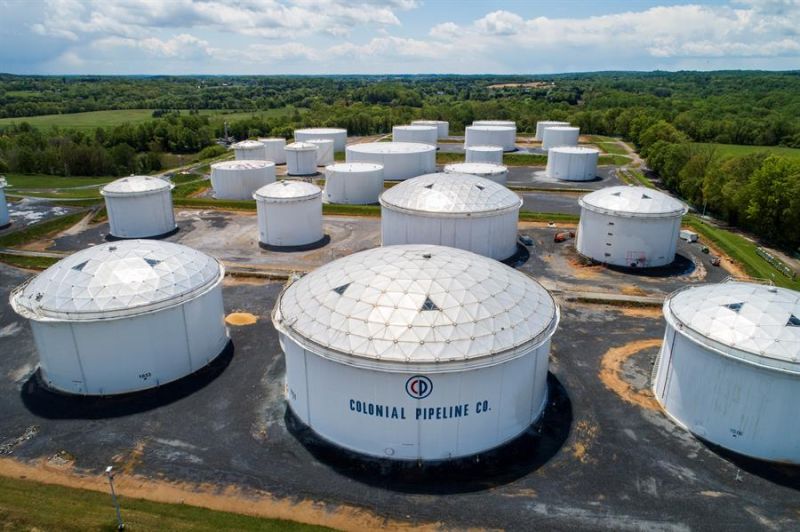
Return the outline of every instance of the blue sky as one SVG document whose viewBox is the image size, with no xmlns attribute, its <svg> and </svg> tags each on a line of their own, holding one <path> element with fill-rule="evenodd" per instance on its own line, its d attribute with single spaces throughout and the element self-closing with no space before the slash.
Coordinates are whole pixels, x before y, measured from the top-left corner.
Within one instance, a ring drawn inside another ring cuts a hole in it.
<svg viewBox="0 0 800 532">
<path fill-rule="evenodd" d="M 602 70 L 759 69 L 800 69 L 800 0 L 726 0 L 699 2 L 644 0 L 479 1 L 423 0 L 0 0 L 0 72 L 58 74 L 291 74 L 378 73 L 514 73 L 527 74 Z"/>
</svg>

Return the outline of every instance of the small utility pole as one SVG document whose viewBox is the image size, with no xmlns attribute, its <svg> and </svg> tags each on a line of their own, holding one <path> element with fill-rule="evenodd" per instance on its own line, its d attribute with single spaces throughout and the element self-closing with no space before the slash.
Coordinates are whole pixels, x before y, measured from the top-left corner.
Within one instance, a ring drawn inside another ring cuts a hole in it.
<svg viewBox="0 0 800 532">
<path fill-rule="evenodd" d="M 117 520 L 117 531 L 123 531 L 125 527 L 121 517 L 120 507 L 118 501 L 115 491 L 113 481 L 114 477 L 113 468 L 112 466 L 108 466 L 105 471 L 108 477 L 113 501 L 115 507 Z"/>
</svg>

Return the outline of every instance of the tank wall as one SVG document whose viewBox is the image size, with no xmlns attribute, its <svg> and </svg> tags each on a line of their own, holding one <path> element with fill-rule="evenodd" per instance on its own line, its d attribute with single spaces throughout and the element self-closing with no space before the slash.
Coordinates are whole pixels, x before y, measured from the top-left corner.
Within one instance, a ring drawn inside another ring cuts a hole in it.
<svg viewBox="0 0 800 532">
<path fill-rule="evenodd" d="M 281 246 L 297 246 L 310 244 L 321 240 L 323 236 L 322 219 L 322 207 L 321 196 L 317 197 L 310 200 L 294 202 L 276 203 L 257 202 L 259 233 L 260 242 L 268 245 Z"/>
<path fill-rule="evenodd" d="M 317 154 L 318 150 L 296 151 L 292 150 L 285 150 L 287 162 L 287 173 L 290 175 L 309 175 L 317 173 Z"/>
<path fill-rule="evenodd" d="M 285 145 L 287 143 L 278 141 L 271 141 L 266 143 L 265 144 L 265 159 L 273 162 L 276 164 L 286 164 Z"/>
<path fill-rule="evenodd" d="M 9 211 L 6 197 L 4 188 L 0 187 L 0 226 L 7 225 L 10 221 Z"/>
<path fill-rule="evenodd" d="M 410 125 L 429 125 L 437 128 L 437 134 L 438 138 L 444 138 L 449 136 L 449 122 L 445 121 L 435 121 L 435 123 L 427 123 L 430 121 L 422 120 L 420 121 L 412 121 Z"/>
<path fill-rule="evenodd" d="M 548 158 L 546 170 L 546 175 L 551 178 L 572 181 L 586 181 L 595 179 L 597 175 L 597 167 L 598 153 L 574 154 L 566 153 L 550 150 L 548 154 Z"/>
<path fill-rule="evenodd" d="M 316 164 L 318 166 L 323 166 L 335 163 L 334 162 L 334 147 L 333 143 L 313 143 L 318 147 L 317 151 Z"/>
<path fill-rule="evenodd" d="M 755 367 L 714 353 L 681 334 L 668 324 L 654 387 L 656 397 L 668 413 L 691 432 L 704 439 L 736 452 L 761 459 L 800 464 L 800 425 L 796 420 L 796 398 L 800 393 L 800 376 L 785 374 Z"/>
<path fill-rule="evenodd" d="M 214 192 L 216 199 L 234 199 L 241 200 L 252 199 L 252 194 L 258 189 L 265 185 L 275 182 L 276 178 L 274 165 L 258 169 L 242 169 L 236 170 L 216 169 L 212 169 L 211 176 L 211 182 Z"/>
<path fill-rule="evenodd" d="M 161 235 L 175 229 L 176 225 L 173 211 L 171 191 L 165 190 L 164 192 L 140 196 L 121 197 L 113 196 L 104 196 L 109 220 L 110 232 L 113 236 L 121 238 L 144 238 Z"/>
<path fill-rule="evenodd" d="M 383 171 L 379 169 L 374 171 L 364 172 L 326 172 L 326 178 L 324 192 L 328 202 L 342 204 L 370 204 L 377 203 L 380 195 L 383 191 Z"/>
<path fill-rule="evenodd" d="M 465 148 L 472 146 L 501 146 L 504 151 L 512 151 L 515 149 L 516 135 L 515 130 L 510 128 L 501 130 L 491 130 L 477 129 L 472 126 L 468 126 L 465 130 Z"/>
<path fill-rule="evenodd" d="M 71 393 L 94 395 L 106 395 L 130 392 L 162 385 L 183 377 L 205 366 L 219 354 L 227 341 L 220 285 L 185 306 L 174 307 L 154 313 L 123 319 L 87 322 L 31 322 L 44 378 L 53 388 Z"/>
<path fill-rule="evenodd" d="M 576 239 L 576 247 L 578 252 L 599 262 L 626 267 L 653 267 L 667 265 L 674 261 L 681 220 L 680 216 L 650 219 L 642 218 L 623 218 L 597 213 L 584 208 L 581 213 Z"/>
<path fill-rule="evenodd" d="M 304 142 L 315 139 L 329 139 L 334 141 L 334 150 L 337 152 L 345 151 L 346 146 L 347 132 L 345 131 L 321 134 L 319 133 L 309 133 L 298 131 L 294 131 L 294 137 L 295 141 Z"/>
<path fill-rule="evenodd" d="M 569 123 L 563 122 L 555 124 L 553 123 L 548 123 L 548 121 L 539 121 L 536 125 L 536 130 L 534 139 L 540 141 L 542 140 L 545 127 L 552 127 L 557 125 L 564 126 L 569 126 Z"/>
<path fill-rule="evenodd" d="M 548 150 L 551 148 L 563 146 L 578 146 L 579 132 L 578 128 L 567 130 L 568 131 L 555 130 L 551 128 L 545 128 L 543 133 L 542 142 L 542 149 Z"/>
<path fill-rule="evenodd" d="M 427 217 L 396 211 L 382 206 L 381 224 L 382 245 L 421 244 L 433 244 L 453 247 L 470 251 L 499 260 L 505 259 L 513 255 L 516 251 L 518 211 L 507 212 L 496 216 L 455 218 L 449 217 Z"/>
<path fill-rule="evenodd" d="M 466 153 L 465 162 L 483 163 L 498 164 L 502 164 L 503 152 L 502 150 L 492 151 L 481 151 L 473 150 L 468 147 L 465 151 Z"/>
<path fill-rule="evenodd" d="M 267 151 L 265 147 L 250 149 L 234 149 L 235 155 L 235 160 L 272 160 L 267 158 Z"/>
<path fill-rule="evenodd" d="M 416 130 L 412 130 L 394 127 L 393 130 L 392 140 L 396 142 L 404 142 L 421 143 L 436 146 L 438 135 L 438 128 L 434 126 L 425 126 L 431 129 Z"/>
<path fill-rule="evenodd" d="M 549 342 L 519 358 L 500 365 L 468 371 L 422 375 L 428 395 L 422 398 L 413 397 L 405 390 L 417 373 L 390 373 L 363 369 L 336 363 L 305 350 L 285 335 L 281 335 L 286 355 L 287 375 L 287 401 L 296 415 L 326 440 L 356 452 L 384 458 L 414 460 L 440 460 L 475 454 L 495 447 L 519 435 L 539 417 L 546 403 Z"/>
<path fill-rule="evenodd" d="M 434 149 L 428 152 L 396 153 L 381 154 L 360 152 L 348 149 L 346 153 L 346 162 L 353 163 L 358 162 L 380 164 L 384 166 L 383 176 L 385 180 L 404 180 L 421 175 L 436 172 L 436 153 Z"/>
</svg>

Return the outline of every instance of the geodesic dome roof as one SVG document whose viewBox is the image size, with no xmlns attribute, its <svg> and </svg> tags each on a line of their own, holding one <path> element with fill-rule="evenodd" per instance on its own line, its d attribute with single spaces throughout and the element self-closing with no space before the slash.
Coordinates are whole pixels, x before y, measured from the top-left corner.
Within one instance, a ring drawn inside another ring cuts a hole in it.
<svg viewBox="0 0 800 532">
<path fill-rule="evenodd" d="M 316 196 L 320 196 L 322 192 L 318 186 L 307 182 L 294 180 L 279 180 L 264 186 L 255 191 L 253 195 L 254 199 L 270 202 L 295 201 L 312 198 Z"/>
<path fill-rule="evenodd" d="M 598 190 L 584 196 L 579 199 L 580 206 L 603 214 L 649 217 L 659 217 L 680 216 L 686 213 L 688 209 L 682 202 L 660 191 L 640 186 L 615 186 Z"/>
<path fill-rule="evenodd" d="M 335 163 L 325 167 L 327 172 L 328 171 L 345 174 L 350 173 L 356 173 L 375 172 L 383 170 L 383 165 L 372 163 Z"/>
<path fill-rule="evenodd" d="M 231 160 L 214 163 L 211 166 L 212 171 L 217 169 L 230 171 L 262 169 L 275 166 L 275 162 L 264 160 Z"/>
<path fill-rule="evenodd" d="M 664 315 L 679 329 L 690 335 L 700 343 L 718 350 L 729 356 L 760 365 L 800 373 L 800 293 L 788 289 L 747 282 L 726 282 L 686 288 L 671 295 L 664 304 Z"/>
<path fill-rule="evenodd" d="M 231 146 L 235 150 L 247 150 L 263 148 L 265 146 L 262 142 L 254 140 L 246 140 L 235 143 Z"/>
<path fill-rule="evenodd" d="M 125 196 L 149 194 L 173 189 L 174 185 L 167 181 L 158 177 L 137 175 L 120 178 L 102 187 L 100 194 L 106 196 Z"/>
<path fill-rule="evenodd" d="M 422 213 L 449 215 L 480 214 L 488 215 L 520 209 L 523 200 L 508 188 L 482 177 L 461 173 L 433 173 L 419 176 L 402 182 L 385 191 L 380 198 L 381 205 L 387 208 Z"/>
<path fill-rule="evenodd" d="M 456 173 L 476 175 L 480 176 L 502 174 L 509 172 L 507 166 L 489 163 L 467 162 L 464 163 L 457 163 L 444 166 L 444 173 Z"/>
<path fill-rule="evenodd" d="M 470 361 L 476 365 L 488 364 L 523 354 L 529 349 L 546 341 L 555 331 L 559 318 L 558 308 L 550 294 L 532 278 L 499 262 L 464 250 L 432 245 L 401 245 L 376 248 L 351 255 L 327 264 L 306 275 L 286 288 L 277 301 L 273 318 L 277 328 L 321 355 L 334 358 L 359 359 L 404 365 Z"/>
<path fill-rule="evenodd" d="M 398 154 L 428 152 L 435 151 L 436 147 L 428 144 L 405 142 L 375 142 L 371 143 L 366 143 L 347 146 L 347 150 L 352 152 L 376 154 Z"/>
<path fill-rule="evenodd" d="M 295 142 L 285 146 L 285 150 L 290 151 L 310 151 L 317 150 L 318 146 L 310 142 Z"/>
<path fill-rule="evenodd" d="M 11 303 L 15 311 L 29 318 L 43 320 L 85 321 L 132 316 L 171 306 L 192 298 L 216 283 L 224 274 L 224 269 L 216 259 L 196 250 L 179 244 L 153 240 L 127 240 L 94 246 L 75 253 L 61 260 L 12 292 Z"/>
</svg>

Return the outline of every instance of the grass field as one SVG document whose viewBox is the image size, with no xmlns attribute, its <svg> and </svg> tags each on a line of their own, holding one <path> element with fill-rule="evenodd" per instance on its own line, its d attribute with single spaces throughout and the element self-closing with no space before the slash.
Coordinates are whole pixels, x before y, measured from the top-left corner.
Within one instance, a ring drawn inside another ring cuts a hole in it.
<svg viewBox="0 0 800 532">
<path fill-rule="evenodd" d="M 800 160 L 800 149 L 796 148 L 791 148 L 776 146 L 758 146 L 738 145 L 724 144 L 702 143 L 693 143 L 698 146 L 710 146 L 716 148 L 718 154 L 722 156 L 743 156 L 751 153 L 768 152 L 772 154 L 779 155 Z"/>
<path fill-rule="evenodd" d="M 67 177 L 38 174 L 23 175 L 25 174 L 5 174 L 8 184 L 13 188 L 9 188 L 7 192 L 12 192 L 14 188 L 35 189 L 43 189 L 66 188 L 89 186 L 99 186 L 110 182 L 117 178 L 111 177 Z"/>
<path fill-rule="evenodd" d="M 32 126 L 47 128 L 55 126 L 62 128 L 67 128 L 89 130 L 99 127 L 113 127 L 125 123 L 139 123 L 151 120 L 153 109 L 129 109 L 127 110 L 114 110 L 52 115 L 46 115 L 27 117 L 4 118 L 0 119 L 0 127 L 14 123 L 26 122 Z M 263 110 L 264 111 L 231 112 L 223 110 L 200 110 L 200 115 L 209 115 L 221 120 L 236 120 L 256 115 L 271 116 L 278 116 L 294 112 L 294 107 L 284 107 L 286 108 Z"/>
<path fill-rule="evenodd" d="M 108 531 L 117 529 L 115 514 L 110 495 L 103 493 L 43 484 L 30 481 L 0 477 L 0 522 L 4 530 Z M 170 530 L 201 531 L 215 532 L 220 530 L 310 532 L 330 529 L 288 521 L 258 518 L 185 505 L 157 503 L 143 500 L 120 497 L 122 515 L 127 530 L 152 531 Z"/>
</svg>

